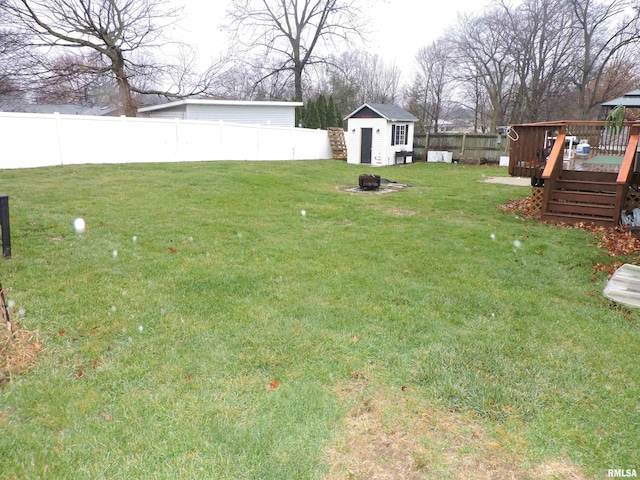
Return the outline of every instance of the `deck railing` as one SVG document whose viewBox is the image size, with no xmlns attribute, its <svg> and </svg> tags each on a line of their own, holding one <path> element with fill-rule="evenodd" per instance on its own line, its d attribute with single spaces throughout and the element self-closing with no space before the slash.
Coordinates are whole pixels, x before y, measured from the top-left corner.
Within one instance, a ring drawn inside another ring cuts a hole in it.
<svg viewBox="0 0 640 480">
<path fill-rule="evenodd" d="M 513 176 L 530 177 L 534 179 L 541 179 L 549 160 L 553 146 L 561 133 L 564 133 L 564 140 L 562 160 L 562 168 L 570 170 L 580 170 L 618 172 L 631 137 L 631 132 L 640 127 L 639 123 L 626 122 L 620 132 L 608 127 L 605 122 L 591 121 L 564 121 L 530 124 L 510 125 L 510 154 L 509 173 Z M 630 166 L 630 184 L 638 184 L 640 179 L 640 170 L 636 153 Z M 588 153 L 584 153 L 585 149 L 578 146 L 589 145 Z"/>
<path fill-rule="evenodd" d="M 562 126 L 556 135 L 553 146 L 550 153 L 545 167 L 540 177 L 546 187 L 550 187 L 544 189 L 542 205 L 548 205 L 550 192 L 555 188 L 555 183 L 559 177 L 563 169 L 564 146 L 566 138 L 566 127 Z"/>
<path fill-rule="evenodd" d="M 640 133 L 640 125 L 634 125 L 629 128 L 629 138 L 623 160 L 618 173 L 617 180 L 616 211 L 620 212 L 625 205 L 624 204 L 630 185 L 639 186 L 640 175 L 638 172 L 638 149 Z"/>
</svg>

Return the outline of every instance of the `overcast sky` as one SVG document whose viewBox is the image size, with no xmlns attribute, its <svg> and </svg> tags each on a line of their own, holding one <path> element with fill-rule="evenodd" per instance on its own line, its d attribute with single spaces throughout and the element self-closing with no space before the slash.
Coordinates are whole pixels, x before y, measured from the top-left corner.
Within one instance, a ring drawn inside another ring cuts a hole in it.
<svg viewBox="0 0 640 480">
<path fill-rule="evenodd" d="M 415 55 L 419 48 L 428 44 L 440 36 L 455 22 L 458 12 L 480 11 L 487 1 L 476 0 L 363 0 L 371 17 L 371 33 L 368 37 L 367 42 L 362 48 L 372 53 L 377 53 L 388 62 L 395 63 L 406 74 L 410 73 Z M 222 49 L 227 37 L 220 29 L 229 0 L 185 0 L 185 17 L 180 24 L 181 28 L 175 36 L 183 36 L 184 41 L 197 46 L 202 63 L 206 61 Z"/>
</svg>

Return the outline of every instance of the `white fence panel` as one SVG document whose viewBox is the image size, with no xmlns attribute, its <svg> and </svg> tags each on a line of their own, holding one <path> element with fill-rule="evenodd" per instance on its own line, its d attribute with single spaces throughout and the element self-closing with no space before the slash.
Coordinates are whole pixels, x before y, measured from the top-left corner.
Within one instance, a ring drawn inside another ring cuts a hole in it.
<svg viewBox="0 0 640 480">
<path fill-rule="evenodd" d="M 0 169 L 95 163 L 105 164 L 118 163 L 241 160 L 295 160 L 332 159 L 332 153 L 326 131 L 263 125 L 233 124 L 220 122 L 188 121 L 173 119 L 109 117 L 8 113 L 0 113 Z"/>
</svg>

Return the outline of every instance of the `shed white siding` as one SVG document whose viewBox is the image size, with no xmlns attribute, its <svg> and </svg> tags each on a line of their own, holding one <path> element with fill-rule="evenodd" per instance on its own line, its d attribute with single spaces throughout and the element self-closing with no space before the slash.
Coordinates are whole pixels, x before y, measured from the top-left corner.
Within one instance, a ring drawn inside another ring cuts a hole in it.
<svg viewBox="0 0 640 480">
<path fill-rule="evenodd" d="M 250 105 L 206 105 L 197 104 L 193 105 L 187 105 L 187 119 L 192 120 L 220 121 L 235 123 L 241 123 L 258 124 L 278 126 L 295 126 L 295 108 L 288 106 Z"/>
<path fill-rule="evenodd" d="M 384 104 L 370 104 L 366 103 L 346 117 L 348 123 L 346 139 L 348 150 L 347 162 L 354 164 L 366 163 L 375 166 L 386 166 L 398 163 L 412 163 L 412 156 L 402 156 L 396 160 L 396 153 L 401 152 L 413 153 L 413 145 L 414 125 L 417 118 L 401 108 L 394 105 Z M 371 151 L 362 151 L 368 148 L 369 142 Z"/>
<path fill-rule="evenodd" d="M 362 156 L 362 129 L 372 128 L 371 157 L 371 165 L 376 166 L 383 166 L 394 165 L 396 162 L 395 153 L 403 151 L 413 151 L 414 122 L 391 122 L 381 118 L 350 118 L 348 121 L 348 127 L 346 136 L 348 152 L 347 162 L 351 164 L 360 164 Z M 392 145 L 392 130 L 394 125 L 408 125 L 407 134 L 407 144 Z M 408 157 L 405 162 L 412 163 L 412 157 Z M 403 159 L 398 159 L 399 164 L 403 162 Z"/>
<path fill-rule="evenodd" d="M 362 155 L 362 130 L 369 128 L 372 130 L 371 152 L 371 165 L 386 165 L 386 155 L 385 153 L 386 139 L 390 139 L 390 129 L 388 136 L 385 133 L 387 129 L 387 121 L 382 118 L 352 118 L 348 120 L 347 145 L 348 154 L 347 157 L 347 162 L 353 164 L 357 164 L 361 163 Z"/>
<path fill-rule="evenodd" d="M 240 101 L 208 100 L 184 100 L 176 102 L 139 109 L 140 115 L 152 118 L 162 118 L 204 121 L 220 121 L 231 123 L 255 124 L 276 126 L 295 127 L 295 107 L 303 104 L 299 102 L 262 102 Z"/>
</svg>

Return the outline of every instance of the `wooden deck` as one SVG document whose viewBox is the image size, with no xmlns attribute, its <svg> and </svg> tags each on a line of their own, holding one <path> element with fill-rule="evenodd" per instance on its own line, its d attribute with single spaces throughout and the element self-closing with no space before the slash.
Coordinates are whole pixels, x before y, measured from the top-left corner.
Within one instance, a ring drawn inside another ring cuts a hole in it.
<svg viewBox="0 0 640 480">
<path fill-rule="evenodd" d="M 640 190 L 640 165 L 638 151 L 638 140 L 640 132 L 640 123 L 626 123 L 620 132 L 614 132 L 602 122 L 583 122 L 565 121 L 531 124 L 510 125 L 510 155 L 509 172 L 511 176 L 529 177 L 533 186 L 544 187 L 541 209 L 541 218 L 546 221 L 571 223 L 586 222 L 609 226 L 618 224 L 629 189 Z M 584 147 L 578 148 L 586 143 L 590 146 L 587 151 Z"/>
</svg>

